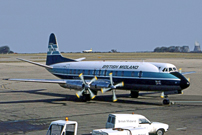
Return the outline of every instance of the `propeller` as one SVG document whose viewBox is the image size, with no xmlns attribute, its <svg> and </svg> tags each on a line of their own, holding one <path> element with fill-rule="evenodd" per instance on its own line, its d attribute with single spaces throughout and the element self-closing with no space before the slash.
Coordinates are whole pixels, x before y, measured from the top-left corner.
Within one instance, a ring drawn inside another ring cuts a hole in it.
<svg viewBox="0 0 202 135">
<path fill-rule="evenodd" d="M 110 73 L 109 76 L 110 78 L 110 82 L 111 86 L 107 88 L 101 88 L 101 92 L 104 93 L 110 90 L 112 90 L 113 98 L 113 102 L 116 102 L 117 100 L 115 92 L 114 88 L 115 89 L 118 87 L 123 87 L 124 86 L 124 82 L 121 82 L 115 85 L 114 85 L 112 73 Z"/>
<path fill-rule="evenodd" d="M 94 99 L 95 97 L 95 96 L 91 90 L 90 89 L 90 84 L 97 80 L 97 79 L 96 75 L 88 84 L 84 79 L 82 72 L 79 76 L 82 81 L 84 85 L 84 86 L 83 90 L 80 91 L 76 93 L 76 95 L 79 99 L 81 95 L 82 97 L 83 92 L 86 90 L 88 90 L 90 94 L 91 99 Z"/>
</svg>

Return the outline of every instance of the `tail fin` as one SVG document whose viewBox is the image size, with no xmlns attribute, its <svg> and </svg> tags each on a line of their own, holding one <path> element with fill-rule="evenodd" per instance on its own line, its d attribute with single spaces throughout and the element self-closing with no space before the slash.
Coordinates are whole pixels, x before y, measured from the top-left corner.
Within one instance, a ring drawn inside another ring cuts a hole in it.
<svg viewBox="0 0 202 135">
<path fill-rule="evenodd" d="M 61 54 L 59 50 L 59 47 L 58 47 L 55 35 L 52 33 L 51 34 L 49 40 L 48 49 L 49 49 L 47 53 L 46 65 L 48 65 L 64 62 L 72 62 L 76 60 L 65 58 L 61 55 Z"/>
</svg>

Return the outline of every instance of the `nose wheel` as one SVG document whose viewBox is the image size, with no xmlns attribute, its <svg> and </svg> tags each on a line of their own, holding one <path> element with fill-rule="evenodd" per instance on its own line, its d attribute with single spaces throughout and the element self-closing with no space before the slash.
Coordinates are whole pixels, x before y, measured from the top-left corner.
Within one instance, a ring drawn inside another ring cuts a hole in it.
<svg viewBox="0 0 202 135">
<path fill-rule="evenodd" d="M 163 100 L 163 105 L 169 105 L 170 104 L 170 100 L 166 98 L 166 99 Z"/>
</svg>

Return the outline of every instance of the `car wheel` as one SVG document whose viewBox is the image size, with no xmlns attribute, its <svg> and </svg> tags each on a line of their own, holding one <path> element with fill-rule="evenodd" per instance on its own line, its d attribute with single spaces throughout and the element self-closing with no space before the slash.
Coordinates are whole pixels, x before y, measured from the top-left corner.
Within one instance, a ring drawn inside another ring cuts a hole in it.
<svg viewBox="0 0 202 135">
<path fill-rule="evenodd" d="M 164 135 L 164 130 L 162 129 L 158 129 L 156 133 L 156 135 Z"/>
</svg>

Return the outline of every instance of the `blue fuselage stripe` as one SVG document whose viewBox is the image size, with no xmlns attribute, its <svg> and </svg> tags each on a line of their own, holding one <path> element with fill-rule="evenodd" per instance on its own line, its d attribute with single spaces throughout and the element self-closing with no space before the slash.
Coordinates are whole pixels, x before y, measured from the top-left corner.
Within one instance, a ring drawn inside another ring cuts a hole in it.
<svg viewBox="0 0 202 135">
<path fill-rule="evenodd" d="M 169 73 L 153 72 L 141 72 L 141 76 L 140 73 L 137 71 L 124 71 L 106 70 L 108 71 L 102 70 L 91 70 L 73 69 L 55 68 L 53 69 L 48 69 L 49 71 L 50 72 L 56 76 L 62 79 L 79 79 L 79 77 L 78 77 L 80 73 L 83 73 L 85 79 L 91 79 L 95 76 L 97 76 L 98 79 L 105 79 L 109 80 L 109 73 L 113 72 L 113 79 L 114 83 L 124 82 L 124 87 L 121 88 L 123 89 L 131 89 L 146 90 L 144 89 L 151 90 L 162 90 L 160 89 L 169 90 L 173 89 L 177 90 L 181 90 L 180 85 L 180 79 L 173 75 Z M 149 89 L 148 87 L 149 85 Z"/>
</svg>

